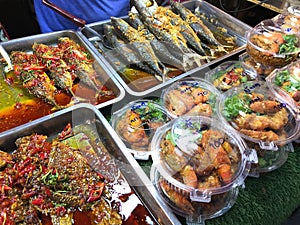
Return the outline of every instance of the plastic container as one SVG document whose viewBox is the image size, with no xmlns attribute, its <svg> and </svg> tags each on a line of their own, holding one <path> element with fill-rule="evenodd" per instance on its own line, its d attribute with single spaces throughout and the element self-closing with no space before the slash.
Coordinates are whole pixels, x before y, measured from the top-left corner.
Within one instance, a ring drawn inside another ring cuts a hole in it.
<svg viewBox="0 0 300 225">
<path fill-rule="evenodd" d="M 151 144 L 153 164 L 151 178 L 167 203 L 173 208 L 174 212 L 187 218 L 188 223 L 191 219 L 198 222 L 203 225 L 205 219 L 211 218 L 223 214 L 233 203 L 237 194 L 235 189 L 244 184 L 244 180 L 248 173 L 250 168 L 251 162 L 256 160 L 256 152 L 248 149 L 240 136 L 232 129 L 228 126 L 222 126 L 221 122 L 216 119 L 203 116 L 182 116 L 171 121 L 157 130 L 152 140 Z"/>
<path fill-rule="evenodd" d="M 246 38 L 247 40 L 246 49 L 248 53 L 253 59 L 254 61 L 262 64 L 267 66 L 282 67 L 290 63 L 296 59 L 300 50 L 300 42 L 299 35 L 294 33 L 288 33 L 283 30 L 272 20 L 268 19 L 269 20 L 264 20 L 258 24 L 253 28 L 250 31 L 246 32 Z"/>
<path fill-rule="evenodd" d="M 116 132 L 136 159 L 144 160 L 148 160 L 151 151 L 150 146 L 151 140 L 157 128 L 163 125 L 171 119 L 167 113 L 161 105 L 154 101 L 150 100 L 144 100 L 143 99 L 139 100 L 133 101 L 117 111 L 112 114 L 111 121 L 112 126 Z"/>
<path fill-rule="evenodd" d="M 216 100 L 220 95 L 220 93 L 212 84 L 205 80 L 200 78 L 185 78 L 174 83 L 166 89 L 162 91 L 161 97 L 163 105 L 167 112 L 170 117 L 175 118 L 179 116 L 186 115 L 196 115 L 213 116 L 215 110 L 215 106 Z"/>
<path fill-rule="evenodd" d="M 217 89 L 223 92 L 228 90 L 233 87 L 239 86 L 241 84 L 250 80 L 258 80 L 259 78 L 255 69 L 252 67 L 241 61 L 226 61 L 218 66 L 214 69 L 210 71 L 208 71 L 205 75 L 205 79 L 212 83 Z"/>
<path fill-rule="evenodd" d="M 290 95 L 293 99 L 299 111 L 300 109 L 300 60 L 298 60 L 282 68 L 274 70 L 266 79 L 268 85 L 269 84 L 271 89 L 275 86 L 280 88 Z"/>
<path fill-rule="evenodd" d="M 260 63 L 254 61 L 252 57 L 246 52 L 242 53 L 244 54 L 239 55 L 239 60 L 241 61 L 248 66 L 252 67 L 256 72 L 260 78 L 264 78 L 270 74 L 276 67 L 272 66 L 267 66 Z"/>
<path fill-rule="evenodd" d="M 273 18 L 272 19 L 284 32 L 289 33 L 294 33 L 299 34 L 300 32 L 300 14 L 294 14 L 290 12 L 290 10 L 287 12 L 286 12 L 279 14 Z"/>
<path fill-rule="evenodd" d="M 291 97 L 283 91 L 277 87 L 270 89 L 270 85 L 262 81 L 256 82 L 247 82 L 239 87 L 233 88 L 225 92 L 218 103 L 218 108 L 217 113 L 223 122 L 229 125 L 236 130 L 247 143 L 248 146 L 259 151 L 281 151 L 281 147 L 286 145 L 297 139 L 299 132 L 299 116 L 296 111 L 295 105 L 291 105 Z M 270 170 L 275 167 L 278 167 L 276 159 L 273 164 L 267 166 L 269 167 L 264 169 L 265 171 Z"/>
</svg>

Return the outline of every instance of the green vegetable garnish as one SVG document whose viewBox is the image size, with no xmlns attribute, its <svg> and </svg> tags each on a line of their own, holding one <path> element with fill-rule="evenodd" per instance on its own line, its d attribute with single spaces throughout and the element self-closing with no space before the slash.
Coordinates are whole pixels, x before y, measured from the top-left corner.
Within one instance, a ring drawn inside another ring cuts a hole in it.
<svg viewBox="0 0 300 225">
<path fill-rule="evenodd" d="M 291 74 L 290 74 L 288 70 L 282 70 L 284 71 L 280 71 L 276 76 L 274 80 L 274 83 L 278 86 L 282 88 L 289 93 L 295 91 L 300 90 L 300 82 Z"/>
<path fill-rule="evenodd" d="M 283 40 L 284 38 L 285 43 L 281 44 L 279 47 L 279 54 L 288 53 L 290 53 L 298 51 L 299 48 L 296 47 L 296 45 L 298 42 L 298 40 L 295 34 L 291 34 L 289 35 L 283 35 Z"/>
<path fill-rule="evenodd" d="M 225 100 L 224 110 L 223 112 L 225 117 L 226 117 L 229 119 L 231 119 L 237 116 L 242 112 L 246 113 L 250 113 L 253 111 L 247 106 L 249 106 L 251 99 L 248 95 L 244 94 L 245 95 L 237 94 L 230 97 Z"/>
</svg>

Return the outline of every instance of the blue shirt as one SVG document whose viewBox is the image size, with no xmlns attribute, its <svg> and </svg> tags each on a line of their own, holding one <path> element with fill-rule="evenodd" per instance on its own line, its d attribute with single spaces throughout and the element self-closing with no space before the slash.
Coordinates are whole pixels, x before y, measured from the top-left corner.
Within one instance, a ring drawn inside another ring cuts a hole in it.
<svg viewBox="0 0 300 225">
<path fill-rule="evenodd" d="M 49 0 L 54 4 L 64 10 L 70 13 L 76 17 L 85 20 L 87 24 L 100 21 L 107 20 L 112 16 L 118 17 L 127 15 L 130 8 L 130 0 Z M 42 0 L 34 0 L 34 5 L 37 19 L 42 33 L 44 33 L 62 30 L 71 29 L 76 29 L 79 27 L 69 20 L 65 18 L 56 12 L 52 9 L 42 3 Z"/>
</svg>

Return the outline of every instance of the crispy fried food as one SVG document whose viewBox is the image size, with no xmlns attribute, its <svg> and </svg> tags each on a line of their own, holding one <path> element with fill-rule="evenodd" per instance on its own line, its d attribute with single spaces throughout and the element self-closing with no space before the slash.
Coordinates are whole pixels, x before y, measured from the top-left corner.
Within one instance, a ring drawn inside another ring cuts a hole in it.
<svg viewBox="0 0 300 225">
<path fill-rule="evenodd" d="M 183 183 L 191 187 L 196 188 L 197 188 L 198 182 L 197 176 L 195 171 L 194 170 L 192 166 L 188 165 L 186 165 L 180 173 L 180 175 L 181 175 L 183 179 Z"/>
<path fill-rule="evenodd" d="M 261 101 L 256 101 L 250 104 L 250 109 L 255 112 L 263 114 L 272 113 L 278 112 L 282 107 L 280 103 L 276 101 L 270 100 L 265 100 Z"/>
<path fill-rule="evenodd" d="M 242 133 L 253 138 L 262 140 L 263 141 L 268 141 L 270 142 L 279 140 L 279 136 L 273 131 L 257 131 L 253 130 L 241 129 L 242 130 L 238 130 Z"/>
</svg>

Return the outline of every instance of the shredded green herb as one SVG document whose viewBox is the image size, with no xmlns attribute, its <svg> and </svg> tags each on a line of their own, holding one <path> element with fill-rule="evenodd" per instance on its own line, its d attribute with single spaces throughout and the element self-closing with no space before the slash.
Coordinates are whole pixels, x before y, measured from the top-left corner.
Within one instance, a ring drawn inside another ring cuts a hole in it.
<svg viewBox="0 0 300 225">
<path fill-rule="evenodd" d="M 223 113 L 226 118 L 231 119 L 237 116 L 242 112 L 246 113 L 250 113 L 251 111 L 252 110 L 248 107 L 250 103 L 251 99 L 248 95 L 244 95 L 237 94 L 227 98 L 225 101 Z"/>
<path fill-rule="evenodd" d="M 288 35 L 283 35 L 283 40 L 284 38 L 285 43 L 284 43 L 279 46 L 280 50 L 279 48 L 279 54 L 288 53 L 296 52 L 299 48 L 296 47 L 296 45 L 298 42 L 298 40 L 295 34 L 292 34 Z"/>
</svg>

